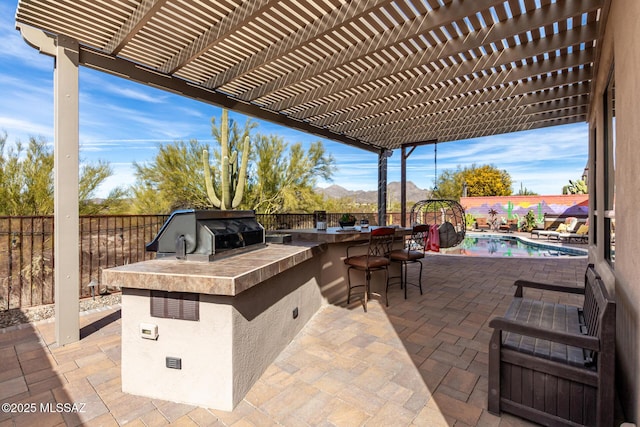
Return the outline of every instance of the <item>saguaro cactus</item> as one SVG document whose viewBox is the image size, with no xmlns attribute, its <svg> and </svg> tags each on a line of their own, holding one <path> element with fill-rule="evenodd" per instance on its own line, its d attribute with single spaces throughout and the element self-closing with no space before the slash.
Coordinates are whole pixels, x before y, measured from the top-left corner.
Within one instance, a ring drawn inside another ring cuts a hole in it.
<svg viewBox="0 0 640 427">
<path fill-rule="evenodd" d="M 542 202 L 538 203 L 538 212 L 537 217 L 536 219 L 537 223 L 544 223 L 544 216 Z"/>
<path fill-rule="evenodd" d="M 513 213 L 514 204 L 510 201 L 508 201 L 507 206 L 507 219 L 512 219 L 514 218 Z"/>
<path fill-rule="evenodd" d="M 236 208 L 242 200 L 244 189 L 246 182 L 246 173 L 249 154 L 249 136 L 246 136 L 243 143 L 241 164 L 238 171 L 238 151 L 233 151 L 229 156 L 228 125 L 228 111 L 223 108 L 222 113 L 220 136 L 221 140 L 221 173 L 220 177 L 221 185 L 221 197 L 219 198 L 215 192 L 209 159 L 209 154 L 207 149 L 203 150 L 203 162 L 206 188 L 208 197 L 214 207 L 224 210 Z"/>
</svg>

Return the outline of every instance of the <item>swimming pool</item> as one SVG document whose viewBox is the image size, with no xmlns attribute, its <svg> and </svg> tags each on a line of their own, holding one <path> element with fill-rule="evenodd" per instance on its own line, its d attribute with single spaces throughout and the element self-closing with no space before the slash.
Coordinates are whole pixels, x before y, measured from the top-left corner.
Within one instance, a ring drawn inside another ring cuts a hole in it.
<svg viewBox="0 0 640 427">
<path fill-rule="evenodd" d="M 563 247 L 555 245 L 535 242 L 517 236 L 506 235 L 468 233 L 463 242 L 457 247 L 445 249 L 441 249 L 441 253 L 471 256 L 508 257 L 558 257 L 585 256 L 589 253 L 583 249 L 568 247 Z"/>
</svg>

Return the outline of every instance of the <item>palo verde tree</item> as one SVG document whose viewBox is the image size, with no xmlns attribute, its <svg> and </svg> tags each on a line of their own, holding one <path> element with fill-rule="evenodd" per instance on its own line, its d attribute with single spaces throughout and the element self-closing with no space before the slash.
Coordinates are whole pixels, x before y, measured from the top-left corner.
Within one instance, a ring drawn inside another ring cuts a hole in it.
<svg viewBox="0 0 640 427">
<path fill-rule="evenodd" d="M 204 172 L 202 168 L 202 152 L 209 147 L 195 140 L 190 140 L 189 142 L 177 141 L 159 146 L 158 151 L 153 161 L 144 164 L 134 163 L 136 181 L 131 188 L 133 199 L 133 210 L 137 213 L 160 214 L 183 208 L 204 208 L 210 206 L 205 189 L 204 178 Z"/>
<path fill-rule="evenodd" d="M 313 188 L 320 177 L 329 180 L 335 167 L 335 159 L 327 154 L 321 142 L 313 143 L 306 152 L 299 142 L 290 146 L 279 136 L 250 135 L 251 130 L 257 125 L 248 120 L 242 129 L 231 119 L 225 132 L 224 126 L 216 127 L 216 121 L 212 118 L 212 133 L 217 144 L 221 144 L 224 140 L 223 135 L 228 133 L 226 156 L 223 150 L 210 150 L 209 146 L 194 140 L 187 143 L 180 141 L 160 146 L 155 159 L 145 164 L 134 164 L 136 171 L 136 182 L 132 189 L 134 211 L 141 213 L 167 213 L 179 208 L 208 208 L 213 204 L 208 196 L 206 186 L 206 162 L 202 160 L 212 153 L 208 167 L 212 170 L 221 171 L 224 158 L 237 161 L 234 173 L 234 165 L 228 163 L 228 173 L 210 174 L 212 187 L 222 188 L 222 175 L 228 176 L 231 180 L 245 176 L 242 164 L 246 160 L 246 181 L 243 200 L 237 205 L 233 204 L 234 195 L 238 198 L 237 187 L 229 186 L 227 208 L 254 209 L 260 213 L 295 212 L 311 212 L 322 207 L 322 197 L 314 193 Z M 245 149 L 240 160 L 233 152 L 242 150 L 248 136 L 253 143 L 249 154 Z M 217 195 L 224 194 L 218 191 Z"/>
<path fill-rule="evenodd" d="M 208 167 L 218 170 L 222 169 L 222 150 L 210 150 L 210 146 L 194 139 L 187 142 L 177 141 L 159 146 L 157 154 L 153 160 L 143 164 L 134 163 L 136 181 L 131 190 L 133 197 L 133 210 L 138 213 L 168 213 L 174 210 L 186 208 L 204 209 L 212 207 L 212 201 L 207 195 L 206 171 L 211 171 L 203 167 L 203 157 L 209 158 L 208 152 L 213 151 L 212 162 Z M 214 142 L 220 145 L 226 140 L 227 153 L 238 151 L 242 141 L 249 137 L 251 130 L 256 126 L 249 119 L 242 130 L 234 120 L 227 119 L 224 109 L 222 125 L 218 128 L 215 117 L 211 119 Z M 221 189 L 221 173 L 211 175 L 211 185 Z M 251 208 L 245 203 L 241 203 L 238 208 Z M 234 190 L 230 187 L 229 194 L 233 194 Z"/>
<path fill-rule="evenodd" d="M 53 149 L 42 138 L 38 139 L 31 137 L 26 148 L 20 141 L 10 147 L 6 146 L 7 135 L 3 133 L 0 137 L 0 202 L 0 215 L 52 215 L 54 208 L 54 197 L 53 176 L 54 156 Z M 96 164 L 85 164 L 81 169 L 79 179 L 79 186 L 80 214 L 92 214 L 112 212 L 121 208 L 125 191 L 120 188 L 113 189 L 108 197 L 98 202 L 94 201 L 97 188 L 113 173 L 109 164 L 103 161 Z"/>
<path fill-rule="evenodd" d="M 255 142 L 255 151 L 257 160 L 251 169 L 251 175 L 249 197 L 251 205 L 260 213 L 301 212 L 311 212 L 322 207 L 322 197 L 313 191 L 319 177 L 329 181 L 335 169 L 335 159 L 325 151 L 321 141 L 313 142 L 306 152 L 301 143 L 296 143 L 290 146 L 280 137 L 275 135 L 257 135 Z"/>
<path fill-rule="evenodd" d="M 486 165 L 478 166 L 474 164 L 472 166 L 463 168 L 459 166 L 456 171 L 446 170 L 439 175 L 437 182 L 437 188 L 434 192 L 434 197 L 439 198 L 445 198 L 459 200 L 463 193 L 463 187 L 466 183 L 467 189 L 467 196 L 471 197 L 486 196 L 504 196 L 512 194 L 512 179 L 506 170 L 500 170 L 492 165 Z"/>
</svg>

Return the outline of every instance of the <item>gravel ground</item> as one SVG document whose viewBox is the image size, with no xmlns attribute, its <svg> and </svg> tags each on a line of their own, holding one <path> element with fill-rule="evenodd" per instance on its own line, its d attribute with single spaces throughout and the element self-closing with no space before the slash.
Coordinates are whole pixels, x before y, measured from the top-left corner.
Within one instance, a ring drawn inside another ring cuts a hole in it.
<svg viewBox="0 0 640 427">
<path fill-rule="evenodd" d="M 55 316 L 55 307 L 53 304 L 21 309 L 13 309 L 0 312 L 0 329 L 24 323 L 28 323 L 51 318 Z M 95 296 L 95 301 L 92 297 L 80 300 L 79 312 L 82 312 L 106 306 L 114 306 L 120 304 L 121 300 L 121 293 L 116 293 L 112 294 Z"/>
</svg>

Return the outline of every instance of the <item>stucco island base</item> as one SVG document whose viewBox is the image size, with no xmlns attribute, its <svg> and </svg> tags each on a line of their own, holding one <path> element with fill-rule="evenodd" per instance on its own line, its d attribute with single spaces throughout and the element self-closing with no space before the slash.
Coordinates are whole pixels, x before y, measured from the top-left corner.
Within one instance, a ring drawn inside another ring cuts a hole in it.
<svg viewBox="0 0 640 427">
<path fill-rule="evenodd" d="M 224 260 L 207 263 L 188 263 L 176 261 L 150 261 L 105 271 L 106 281 L 112 284 L 119 282 L 122 289 L 122 391 L 131 394 L 230 411 L 241 401 L 254 383 L 323 304 L 318 279 L 320 272 L 319 258 L 314 258 L 312 248 L 296 248 L 291 246 L 274 245 L 243 257 L 254 262 L 233 278 L 240 282 L 248 274 L 256 274 L 257 257 L 279 257 L 279 261 L 262 261 L 262 266 L 275 274 L 249 287 L 236 295 L 213 295 L 202 292 L 199 296 L 199 321 L 182 320 L 154 317 L 150 315 L 150 289 L 139 289 L 126 285 L 154 287 L 150 284 L 165 280 L 156 273 L 152 273 L 160 262 L 175 263 L 172 274 L 176 287 L 180 292 L 180 272 L 184 269 L 211 269 L 210 279 L 230 262 L 240 262 L 239 258 L 228 262 Z M 154 340 L 141 338 L 140 327 L 144 322 L 158 326 L 158 338 Z M 181 358 L 181 369 L 166 368 L 166 357 Z M 206 286 L 207 277 L 199 277 Z M 292 314 L 297 308 L 297 318 Z"/>
</svg>

